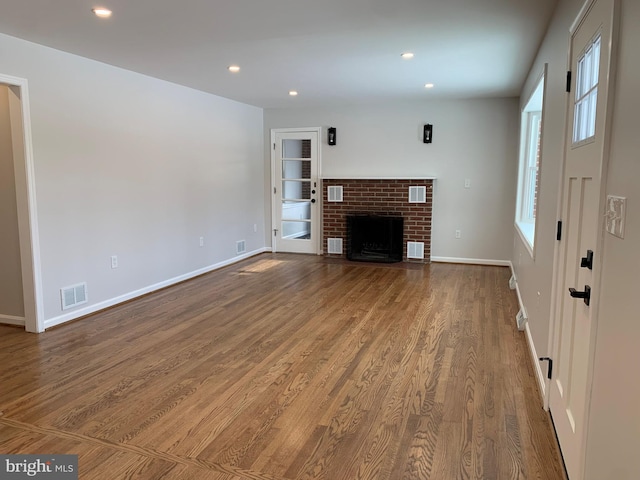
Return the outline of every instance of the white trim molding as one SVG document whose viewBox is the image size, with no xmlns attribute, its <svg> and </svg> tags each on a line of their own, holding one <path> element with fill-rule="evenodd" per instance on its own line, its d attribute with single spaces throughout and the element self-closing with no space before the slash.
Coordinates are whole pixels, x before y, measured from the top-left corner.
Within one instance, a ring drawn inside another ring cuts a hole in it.
<svg viewBox="0 0 640 480">
<path fill-rule="evenodd" d="M 511 266 L 511 262 L 507 260 L 483 259 L 477 259 L 454 257 L 447 257 L 431 256 L 431 262 L 436 263 L 444 263 L 467 264 L 479 265 L 496 266 L 504 266 L 508 267 Z"/>
<path fill-rule="evenodd" d="M 537 353 L 530 329 L 528 319 L 525 324 L 524 332 L 528 347 L 532 364 L 538 384 L 544 410 L 548 410 L 548 405 L 546 388 L 547 382 L 541 367 L 539 357 Z M 513 264 L 509 262 L 513 278 L 515 278 L 515 290 L 517 295 L 519 307 L 521 311 L 526 311 L 522 298 Z"/>
<path fill-rule="evenodd" d="M 197 270 L 130 292 L 62 315 L 45 320 L 45 329 L 47 329 L 97 312 L 130 300 L 179 283 L 236 263 L 259 254 L 272 251 L 270 248 L 262 248 Z"/>
<path fill-rule="evenodd" d="M 16 129 L 16 134 L 11 136 L 14 144 L 14 163 L 16 183 L 16 193 L 18 208 L 18 221 L 21 255 L 24 301 L 25 311 L 24 326 L 27 331 L 40 333 L 45 329 L 43 316 L 44 308 L 38 222 L 36 194 L 35 172 L 31 125 L 28 83 L 27 79 L 0 74 L 0 83 L 19 89 L 19 94 L 10 97 L 10 114 L 12 118 L 12 130 L 14 127 L 13 122 L 22 121 L 21 129 Z M 15 143 L 18 133 L 22 133 L 23 152 L 20 151 L 22 159 L 17 160 Z"/>
<path fill-rule="evenodd" d="M 25 325 L 25 318 L 23 317 L 15 316 L 0 314 L 0 324 L 5 324 L 19 326 L 24 327 Z"/>
<path fill-rule="evenodd" d="M 525 324 L 525 336 L 531 357 L 531 359 L 537 381 L 542 402 L 545 410 L 548 410 L 548 406 L 546 400 L 546 386 L 547 384 L 545 376 L 542 370 L 540 361 L 533 340 L 528 321 Z"/>
</svg>

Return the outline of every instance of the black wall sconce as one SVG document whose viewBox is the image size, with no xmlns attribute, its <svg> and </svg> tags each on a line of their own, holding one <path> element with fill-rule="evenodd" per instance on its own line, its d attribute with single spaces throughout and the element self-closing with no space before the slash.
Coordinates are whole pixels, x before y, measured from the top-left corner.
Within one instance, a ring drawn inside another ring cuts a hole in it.
<svg viewBox="0 0 640 480">
<path fill-rule="evenodd" d="M 423 134 L 423 143 L 432 143 L 433 128 L 433 124 L 426 124 L 424 125 Z"/>
<path fill-rule="evenodd" d="M 329 127 L 328 130 L 327 139 L 328 145 L 336 145 L 336 128 L 334 127 Z"/>
</svg>

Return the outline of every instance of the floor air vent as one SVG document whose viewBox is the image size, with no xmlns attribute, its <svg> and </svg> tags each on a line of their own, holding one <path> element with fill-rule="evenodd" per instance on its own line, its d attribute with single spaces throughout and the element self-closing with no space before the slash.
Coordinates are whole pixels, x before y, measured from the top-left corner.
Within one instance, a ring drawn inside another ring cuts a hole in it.
<svg viewBox="0 0 640 480">
<path fill-rule="evenodd" d="M 242 254 L 246 252 L 246 244 L 245 240 L 241 240 L 236 242 L 236 254 Z"/>
<path fill-rule="evenodd" d="M 61 293 L 62 309 L 65 310 L 88 302 L 87 294 L 87 287 L 86 283 L 81 283 L 71 286 L 62 288 Z"/>
<path fill-rule="evenodd" d="M 341 255 L 343 252 L 343 242 L 342 238 L 328 238 L 327 243 L 327 253 L 330 254 L 337 254 Z"/>
</svg>

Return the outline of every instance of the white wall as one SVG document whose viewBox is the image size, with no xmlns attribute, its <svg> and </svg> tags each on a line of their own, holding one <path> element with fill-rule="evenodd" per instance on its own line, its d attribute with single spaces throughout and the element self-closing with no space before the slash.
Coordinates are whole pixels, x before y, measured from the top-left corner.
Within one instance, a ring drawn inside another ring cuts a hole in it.
<svg viewBox="0 0 640 480">
<path fill-rule="evenodd" d="M 62 315 L 59 288 L 86 281 L 91 306 L 234 258 L 236 240 L 245 239 L 248 253 L 264 248 L 264 166 L 262 110 L 0 34 L 0 73 L 28 80 L 30 98 L 41 253 L 45 320 L 53 320 Z M 110 255 L 118 255 L 119 269 L 110 269 Z M 205 247 L 199 248 L 199 236 L 205 236 Z"/>
<path fill-rule="evenodd" d="M 517 169 L 518 99 L 488 99 L 479 100 L 432 101 L 370 105 L 355 105 L 333 108 L 265 109 L 265 138 L 269 138 L 270 129 L 277 128 L 322 126 L 322 177 L 414 177 L 437 176 L 435 184 L 432 236 L 432 256 L 488 260 L 509 260 L 511 255 Z M 422 128 L 426 122 L 434 125 L 433 144 L 422 144 Z M 329 125 L 337 128 L 337 146 L 327 146 L 326 129 Z M 265 165 L 270 165 L 270 150 L 266 144 Z M 454 239 L 455 229 L 461 229 L 462 239 Z M 471 189 L 464 189 L 465 178 L 471 179 Z"/>
<path fill-rule="evenodd" d="M 24 317 L 24 311 L 18 223 L 15 179 L 13 163 L 13 154 L 9 105 L 8 88 L 0 83 L 0 315 L 5 315 L 11 317 Z"/>
<path fill-rule="evenodd" d="M 640 459 L 638 452 L 640 445 L 640 378 L 636 370 L 640 364 L 640 316 L 636 300 L 640 286 L 640 188 L 638 184 L 640 177 L 640 140 L 637 117 L 640 110 L 640 96 L 637 89 L 640 84 L 640 57 L 637 52 L 640 41 L 640 3 L 635 0 L 621 0 L 621 29 L 613 120 L 612 127 L 613 131 L 606 191 L 610 195 L 627 197 L 627 211 L 624 240 L 605 233 L 601 302 L 597 332 L 594 375 L 588 432 L 587 461 L 587 480 L 613 479 L 618 480 L 635 480 L 640 478 Z"/>
</svg>

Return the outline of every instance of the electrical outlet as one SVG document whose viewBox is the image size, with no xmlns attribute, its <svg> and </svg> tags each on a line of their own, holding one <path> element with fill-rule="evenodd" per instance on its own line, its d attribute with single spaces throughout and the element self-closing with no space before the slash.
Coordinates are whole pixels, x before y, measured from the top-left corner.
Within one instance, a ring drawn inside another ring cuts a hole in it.
<svg viewBox="0 0 640 480">
<path fill-rule="evenodd" d="M 118 258 L 116 255 L 112 255 L 111 258 L 111 268 L 113 269 L 118 268 Z"/>
<path fill-rule="evenodd" d="M 204 237 L 202 236 L 200 237 L 199 238 L 199 246 L 202 247 L 204 246 Z"/>
<path fill-rule="evenodd" d="M 471 179 L 465 179 L 464 183 L 464 187 L 465 189 L 469 189 L 471 186 Z"/>
<path fill-rule="evenodd" d="M 460 239 L 461 237 L 461 230 L 455 230 L 455 237 L 456 239 Z"/>
</svg>

